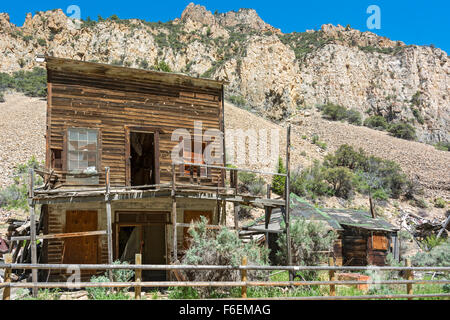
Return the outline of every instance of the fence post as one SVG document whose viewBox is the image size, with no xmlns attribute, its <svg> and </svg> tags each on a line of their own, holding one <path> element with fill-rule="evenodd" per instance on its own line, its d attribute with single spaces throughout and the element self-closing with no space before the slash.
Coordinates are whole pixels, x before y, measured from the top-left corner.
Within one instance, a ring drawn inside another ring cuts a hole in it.
<svg viewBox="0 0 450 320">
<path fill-rule="evenodd" d="M 11 281 L 11 276 L 12 270 L 9 266 L 9 268 L 5 268 L 4 277 L 4 282 L 6 283 L 10 283 Z M 10 287 L 8 286 L 6 287 L 4 287 L 3 296 L 3 300 L 10 300 Z M 11 264 L 12 262 L 12 255 L 10 254 L 4 254 L 3 256 L 5 265 L 6 264 Z"/>
<path fill-rule="evenodd" d="M 330 284 L 330 296 L 335 296 L 336 294 L 336 285 L 334 284 Z M 335 270 L 329 270 L 329 281 L 335 281 Z M 334 266 L 334 261 L 333 257 L 329 257 L 329 266 Z"/>
<path fill-rule="evenodd" d="M 142 274 L 142 270 L 140 269 L 136 269 L 135 272 L 135 282 L 141 282 Z M 141 286 L 135 286 L 135 299 L 140 299 L 141 297 Z M 135 263 L 136 265 L 140 265 L 142 261 L 142 255 L 140 254 L 135 254 Z"/>
<path fill-rule="evenodd" d="M 411 270 L 406 270 L 405 276 L 406 280 L 413 280 L 414 278 L 413 271 Z M 407 286 L 407 293 L 408 295 L 412 295 L 413 293 L 413 287 L 412 283 L 408 283 Z M 410 259 L 406 259 L 405 263 L 406 267 L 411 267 L 411 261 Z M 412 298 L 408 298 L 408 300 L 412 300 Z"/>
<path fill-rule="evenodd" d="M 245 285 L 243 285 L 241 289 L 241 294 L 242 298 L 247 298 L 247 286 Z M 241 270 L 241 280 L 242 282 L 246 282 L 247 280 L 247 270 Z M 242 258 L 242 265 L 245 266 L 247 265 L 247 257 L 245 256 L 243 257 Z"/>
</svg>

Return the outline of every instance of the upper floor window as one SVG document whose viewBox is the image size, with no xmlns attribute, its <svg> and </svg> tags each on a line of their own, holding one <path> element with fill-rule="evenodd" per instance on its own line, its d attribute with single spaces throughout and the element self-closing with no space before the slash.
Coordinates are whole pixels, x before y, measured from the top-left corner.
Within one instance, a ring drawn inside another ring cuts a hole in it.
<svg viewBox="0 0 450 320">
<path fill-rule="evenodd" d="M 99 170 L 98 147 L 98 130 L 94 129 L 76 128 L 69 128 L 67 139 L 68 143 L 67 160 L 67 169 L 69 173 L 76 174 L 96 175 Z M 71 178 L 72 182 L 77 182 L 89 184 L 98 183 L 98 178 L 82 178 L 82 181 L 77 181 L 80 180 L 75 177 Z"/>
</svg>

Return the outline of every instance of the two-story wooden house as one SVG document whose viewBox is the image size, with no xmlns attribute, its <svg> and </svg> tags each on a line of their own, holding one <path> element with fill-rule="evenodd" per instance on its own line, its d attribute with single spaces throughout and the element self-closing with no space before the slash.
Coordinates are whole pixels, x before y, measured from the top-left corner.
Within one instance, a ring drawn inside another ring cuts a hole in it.
<svg viewBox="0 0 450 320">
<path fill-rule="evenodd" d="M 119 260 L 134 262 L 134 253 L 141 253 L 143 264 L 166 264 L 174 260 L 187 244 L 187 224 L 203 215 L 213 224 L 218 224 L 222 202 L 218 197 L 224 186 L 224 169 L 196 167 L 184 164 L 173 167 L 173 149 L 185 140 L 173 134 L 177 129 L 192 135 L 192 150 L 181 150 L 184 163 L 204 163 L 203 153 L 209 144 L 216 144 L 222 152 L 214 165 L 224 166 L 224 82 L 190 77 L 185 75 L 136 69 L 50 57 L 45 57 L 48 76 L 48 92 L 45 176 L 46 186 L 33 192 L 33 203 L 43 205 L 41 218 L 44 234 L 61 236 L 45 240 L 38 263 L 98 264 Z M 166 272 L 144 273 L 144 279 L 165 279 Z M 202 138 L 204 133 L 213 130 L 223 133 L 208 141 Z M 194 146 L 194 141 L 200 141 L 200 152 Z M 56 270 L 51 276 L 62 276 Z M 176 178 L 176 189 L 171 183 Z M 195 124 L 202 126 L 196 132 Z"/>
</svg>

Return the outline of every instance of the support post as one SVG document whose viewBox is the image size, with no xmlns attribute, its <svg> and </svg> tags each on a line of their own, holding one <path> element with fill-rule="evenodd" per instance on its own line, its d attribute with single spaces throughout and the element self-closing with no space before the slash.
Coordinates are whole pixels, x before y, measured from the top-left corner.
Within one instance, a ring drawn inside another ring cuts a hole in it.
<svg viewBox="0 0 450 320">
<path fill-rule="evenodd" d="M 413 271 L 411 270 L 406 270 L 405 276 L 406 280 L 413 280 L 414 278 Z M 413 285 L 410 283 L 409 283 L 405 286 L 407 286 L 407 294 L 409 295 L 413 295 Z M 406 259 L 405 264 L 406 267 L 411 267 L 411 261 L 410 259 Z M 412 300 L 414 298 L 410 297 L 412 298 L 408 298 L 408 300 Z"/>
<path fill-rule="evenodd" d="M 239 203 L 235 202 L 234 203 L 234 223 L 236 232 L 239 233 L 239 215 L 240 207 Z M 236 170 L 233 171 L 234 177 L 235 195 L 235 197 L 237 197 L 238 191 L 238 171 Z"/>
<path fill-rule="evenodd" d="M 175 164 L 172 164 L 172 188 L 171 192 L 172 204 L 172 210 L 171 215 L 172 213 L 173 233 L 173 263 L 176 263 L 178 259 L 177 246 L 177 211 L 176 198 L 175 194 L 176 190 L 175 186 L 176 182 L 175 169 Z"/>
<path fill-rule="evenodd" d="M 108 264 L 113 264 L 113 258 L 112 235 L 112 222 L 111 203 L 109 198 L 110 196 L 110 169 L 109 167 L 105 167 L 105 182 L 106 186 L 105 190 L 106 215 L 107 229 L 107 237 L 108 259 Z M 110 281 L 113 281 L 113 275 L 112 270 L 109 270 L 109 275 Z"/>
<path fill-rule="evenodd" d="M 334 284 L 330 284 L 330 296 L 335 296 L 336 294 L 336 285 Z M 329 270 L 329 281 L 334 281 L 336 280 L 335 275 L 335 271 L 333 270 Z M 334 261 L 333 257 L 329 257 L 329 266 L 334 266 Z"/>
<path fill-rule="evenodd" d="M 286 150 L 286 169 L 285 192 L 285 201 L 286 221 L 286 225 L 287 255 L 288 265 L 291 266 L 292 262 L 290 228 L 290 150 L 291 142 L 290 144 L 291 125 L 289 124 L 287 129 Z M 289 271 L 289 277 L 290 281 L 293 281 L 294 275 L 292 271 Z"/>
<path fill-rule="evenodd" d="M 243 285 L 241 289 L 241 297 L 243 298 L 247 298 L 247 286 L 245 285 Z M 246 282 L 247 280 L 247 270 L 241 270 L 241 280 L 242 282 Z M 247 264 L 247 257 L 245 256 L 243 257 L 242 258 L 242 266 L 246 266 Z"/>
<path fill-rule="evenodd" d="M 142 270 L 140 269 L 136 269 L 135 272 L 135 282 L 141 282 L 142 278 Z M 140 299 L 141 297 L 141 286 L 135 286 L 135 299 Z M 142 261 L 142 255 L 140 254 L 135 254 L 135 264 L 137 265 L 141 265 Z"/>
<path fill-rule="evenodd" d="M 11 276 L 12 270 L 9 266 L 9 268 L 5 268 L 4 275 L 4 282 L 6 283 L 10 283 L 11 281 Z M 4 286 L 3 296 L 3 300 L 10 300 L 10 292 L 11 290 L 9 286 L 5 287 Z M 12 262 L 12 254 L 4 254 L 3 256 L 5 265 L 6 264 L 11 264 Z"/>
<path fill-rule="evenodd" d="M 265 229 L 267 230 L 270 222 L 272 207 L 265 206 Z M 267 231 L 265 234 L 265 247 L 268 248 L 269 246 L 269 234 Z M 271 185 L 269 184 L 267 184 L 267 199 L 271 199 Z"/>
<path fill-rule="evenodd" d="M 36 232 L 35 206 L 33 199 L 34 197 L 34 169 L 30 167 L 29 174 L 29 188 L 30 210 L 30 231 L 31 253 L 31 263 L 36 265 L 37 261 L 37 255 Z M 37 270 L 33 268 L 32 273 L 32 280 L 33 284 L 36 284 L 38 280 L 37 277 Z M 37 297 L 38 291 L 38 287 L 33 287 L 32 292 L 33 297 Z"/>
</svg>

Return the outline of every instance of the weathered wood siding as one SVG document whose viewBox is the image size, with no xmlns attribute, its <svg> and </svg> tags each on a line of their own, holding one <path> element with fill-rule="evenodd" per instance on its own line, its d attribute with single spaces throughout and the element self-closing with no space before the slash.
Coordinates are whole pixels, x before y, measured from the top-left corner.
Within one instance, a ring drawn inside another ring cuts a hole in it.
<svg viewBox="0 0 450 320">
<path fill-rule="evenodd" d="M 203 130 L 217 129 L 223 132 L 223 119 L 222 100 L 223 86 L 215 88 L 184 82 L 145 78 L 140 79 L 139 75 L 119 78 L 106 75 L 90 73 L 91 69 L 77 71 L 72 68 L 65 69 L 64 63 L 47 63 L 48 80 L 47 159 L 47 167 L 50 167 L 50 149 L 63 150 L 63 169 L 58 172 L 63 173 L 65 168 L 64 163 L 66 148 L 65 135 L 68 127 L 75 127 L 99 129 L 100 167 L 100 184 L 104 183 L 104 167 L 109 166 L 111 170 L 111 185 L 126 185 L 126 144 L 125 127 L 151 127 L 160 131 L 159 143 L 160 183 L 170 182 L 171 158 L 171 151 L 178 142 L 171 141 L 172 131 L 179 128 L 187 129 L 193 137 L 194 121 L 202 121 Z M 216 184 L 220 174 L 220 170 L 212 170 L 212 180 Z M 112 67 L 116 73 L 120 76 L 120 68 Z M 130 69 L 123 68 L 126 72 L 130 73 Z M 167 80 L 171 75 L 166 75 Z"/>
<path fill-rule="evenodd" d="M 172 207 L 171 200 L 168 196 L 167 198 L 152 198 L 121 201 L 112 201 L 113 231 L 118 223 L 116 212 L 130 211 L 137 212 L 148 212 L 152 211 L 157 212 L 167 212 L 169 222 L 166 225 L 166 251 L 167 263 L 170 262 L 171 253 L 173 250 L 173 225 L 170 219 L 170 212 Z M 64 233 L 66 228 L 66 212 L 70 210 L 88 210 L 97 212 L 98 222 L 98 230 L 106 230 L 106 210 L 105 203 L 101 202 L 88 202 L 84 203 L 75 203 L 48 205 L 48 223 L 47 228 L 49 234 Z M 216 201 L 203 199 L 202 200 L 181 198 L 177 200 L 177 222 L 181 223 L 184 222 L 184 212 L 188 210 L 209 211 L 212 213 L 212 224 L 218 224 L 218 214 Z M 47 245 L 44 254 L 47 258 L 47 262 L 51 264 L 59 264 L 63 262 L 64 256 L 64 239 L 47 240 Z M 107 239 L 106 235 L 98 236 L 97 264 L 108 264 L 108 252 Z M 183 231 L 184 227 L 177 227 L 177 246 L 179 251 L 183 250 L 184 236 Z M 50 280 L 60 280 L 69 277 L 64 271 L 58 270 L 52 270 Z M 73 238 L 82 242 L 84 238 Z M 112 242 L 115 243 L 115 237 Z M 105 272 L 101 270 L 100 273 Z"/>
</svg>

